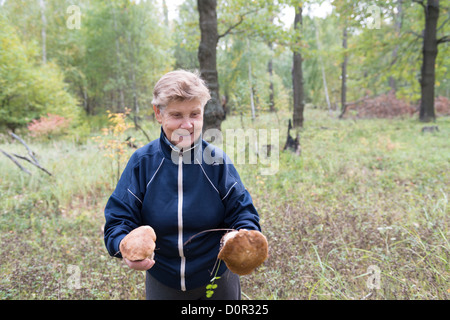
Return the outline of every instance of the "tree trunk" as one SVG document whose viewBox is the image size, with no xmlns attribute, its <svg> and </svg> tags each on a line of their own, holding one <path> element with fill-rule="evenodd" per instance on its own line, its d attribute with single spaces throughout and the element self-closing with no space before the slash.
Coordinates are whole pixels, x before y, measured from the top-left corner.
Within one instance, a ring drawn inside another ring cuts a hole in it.
<svg viewBox="0 0 450 320">
<path fill-rule="evenodd" d="M 113 5 L 112 9 L 113 11 L 113 22 L 114 30 L 116 33 L 115 42 L 116 50 L 117 72 L 116 78 L 117 80 L 116 86 L 118 86 L 119 98 L 119 108 L 118 112 L 124 112 L 125 110 L 125 100 L 123 87 L 121 84 L 122 76 L 123 76 L 121 64 L 121 54 L 119 40 L 119 32 L 117 22 L 116 9 Z"/>
<path fill-rule="evenodd" d="M 439 0 L 429 0 L 425 6 L 425 27 L 423 45 L 423 59 L 421 71 L 421 77 L 420 81 L 421 87 L 421 99 L 419 117 L 420 115 L 420 121 L 426 122 L 435 120 L 434 99 L 435 73 L 435 63 L 438 50 L 438 45 L 436 37 L 437 29 L 437 24 L 439 16 Z"/>
<path fill-rule="evenodd" d="M 274 112 L 276 111 L 275 107 L 274 94 L 273 72 L 273 60 L 271 57 L 268 63 L 269 77 L 269 104 L 270 112 Z"/>
<path fill-rule="evenodd" d="M 43 64 L 46 64 L 47 60 L 46 43 L 46 29 L 47 23 L 45 13 L 45 4 L 44 0 L 39 0 L 39 3 L 41 12 L 42 30 L 41 28 L 42 46 L 42 60 Z"/>
<path fill-rule="evenodd" d="M 398 1 L 397 6 L 397 13 L 395 16 L 395 26 L 396 36 L 398 39 L 401 31 L 403 17 L 402 2 L 403 1 Z M 397 43 L 394 48 L 393 52 L 392 53 L 392 61 L 391 66 L 395 63 L 398 57 L 398 53 L 399 47 L 398 43 Z M 389 78 L 389 85 L 393 91 L 397 91 L 397 86 L 395 78 L 391 75 Z"/>
<path fill-rule="evenodd" d="M 315 33 L 317 45 L 317 48 L 319 52 L 319 59 L 321 67 L 323 84 L 324 88 L 324 91 L 329 112 L 331 115 L 331 105 L 329 96 L 328 91 L 326 77 L 325 72 L 324 65 L 321 52 L 321 47 L 319 35 L 319 27 L 317 22 L 317 18 L 314 19 L 315 27 Z"/>
<path fill-rule="evenodd" d="M 169 28 L 169 21 L 168 12 L 168 8 L 165 0 L 162 1 L 162 2 L 164 18 L 164 22 L 167 28 L 168 26 Z"/>
<path fill-rule="evenodd" d="M 136 130 L 139 126 L 138 124 L 139 118 L 139 114 L 140 110 L 137 95 L 138 97 L 136 78 L 136 67 L 135 50 L 137 51 L 137 56 L 139 56 L 139 43 L 136 44 L 136 50 L 134 47 L 133 43 L 131 40 L 129 32 L 127 37 L 128 43 L 128 45 L 131 50 L 130 56 L 131 64 L 129 68 L 130 70 L 131 81 L 132 87 L 133 109 L 134 116 L 133 117 L 134 122 Z"/>
<path fill-rule="evenodd" d="M 342 77 L 341 82 L 341 104 L 342 116 L 345 112 L 346 108 L 346 84 L 347 72 L 348 56 L 346 51 L 348 47 L 347 44 L 347 37 L 348 39 L 347 31 L 347 27 L 345 24 L 343 31 L 343 43 L 344 57 L 342 65 L 341 76 Z"/>
<path fill-rule="evenodd" d="M 224 118 L 224 111 L 220 103 L 219 92 L 218 75 L 216 61 L 216 54 L 218 39 L 219 39 L 217 25 L 217 15 L 216 10 L 217 4 L 217 0 L 198 0 L 197 4 L 199 15 L 199 22 L 201 34 L 201 39 L 198 51 L 198 57 L 200 68 L 200 72 L 201 76 L 206 82 L 210 91 L 211 98 L 205 106 L 203 131 L 211 128 L 215 128 L 220 130 L 221 124 Z"/>
<path fill-rule="evenodd" d="M 249 84 L 250 99 L 251 109 L 252 121 L 254 121 L 256 116 L 255 113 L 254 94 L 253 90 L 254 91 L 252 83 L 252 73 L 251 64 L 251 60 L 249 60 L 248 63 Z"/>
<path fill-rule="evenodd" d="M 268 62 L 269 83 L 269 106 L 270 112 L 275 112 L 274 90 L 273 75 L 273 54 L 274 56 L 273 49 L 273 43 L 271 40 L 268 42 L 268 46 L 270 51 L 270 58 Z M 274 24 L 274 16 L 271 16 L 269 20 L 270 24 Z"/>
<path fill-rule="evenodd" d="M 249 83 L 250 99 L 251 109 L 252 121 L 254 121 L 256 116 L 255 113 L 254 93 L 253 82 L 252 77 L 251 58 L 249 58 L 248 61 L 248 77 Z M 247 48 L 249 55 L 250 53 L 250 47 L 248 37 L 247 39 Z"/>
<path fill-rule="evenodd" d="M 299 128 L 303 127 L 304 93 L 303 81 L 302 68 L 302 57 L 297 43 L 294 43 L 293 62 L 292 74 L 293 90 L 293 100 L 294 105 L 293 112 L 293 128 Z M 302 24 L 302 8 L 300 5 L 296 10 L 294 21 L 294 27 L 296 34 L 296 39 L 299 39 L 298 35 L 300 32 Z"/>
</svg>

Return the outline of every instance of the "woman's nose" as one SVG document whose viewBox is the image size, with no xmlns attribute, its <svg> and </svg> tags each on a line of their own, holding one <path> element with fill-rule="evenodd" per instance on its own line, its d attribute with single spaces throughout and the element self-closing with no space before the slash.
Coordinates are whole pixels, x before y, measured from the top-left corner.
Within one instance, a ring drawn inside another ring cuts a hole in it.
<svg viewBox="0 0 450 320">
<path fill-rule="evenodd" d="M 189 120 L 191 119 L 184 118 L 182 121 L 180 128 L 185 129 L 191 129 L 193 127 L 193 123 Z"/>
</svg>

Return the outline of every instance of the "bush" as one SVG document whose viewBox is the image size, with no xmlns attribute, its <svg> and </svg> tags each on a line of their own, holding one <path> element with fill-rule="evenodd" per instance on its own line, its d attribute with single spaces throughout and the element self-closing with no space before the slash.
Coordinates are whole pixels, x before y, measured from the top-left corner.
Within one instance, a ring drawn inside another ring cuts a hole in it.
<svg viewBox="0 0 450 320">
<path fill-rule="evenodd" d="M 343 117 L 348 118 L 351 110 L 355 114 L 357 118 L 391 118 L 405 116 L 409 117 L 413 115 L 416 110 L 416 108 L 405 101 L 397 98 L 394 90 L 390 92 L 386 94 L 382 94 L 376 97 L 371 98 L 363 99 L 353 104 L 349 105 L 347 109 L 347 114 Z"/>
<path fill-rule="evenodd" d="M 29 123 L 27 127 L 31 134 L 31 136 L 39 138 L 44 136 L 50 139 L 55 136 L 58 136 L 66 132 L 70 124 L 70 120 L 65 118 L 61 116 L 49 114 L 48 113 L 47 117 L 41 117 L 40 119 L 36 119 Z"/>
<path fill-rule="evenodd" d="M 442 116 L 446 116 L 450 115 L 450 100 L 447 98 L 443 96 L 438 96 L 435 100 L 435 108 L 436 114 Z"/>
</svg>

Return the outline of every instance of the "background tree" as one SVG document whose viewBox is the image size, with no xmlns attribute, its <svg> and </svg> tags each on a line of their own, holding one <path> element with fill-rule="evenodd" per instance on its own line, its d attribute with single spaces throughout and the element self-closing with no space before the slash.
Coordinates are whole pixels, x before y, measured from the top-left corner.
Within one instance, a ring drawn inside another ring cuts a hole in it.
<svg viewBox="0 0 450 320">
<path fill-rule="evenodd" d="M 304 108 L 313 107 L 335 109 L 337 105 L 345 106 L 356 101 L 377 97 L 395 89 L 394 96 L 412 105 L 430 106 L 435 97 L 421 99 L 424 89 L 429 95 L 432 85 L 435 96 L 449 96 L 448 66 L 450 62 L 448 8 L 444 1 L 429 1 L 397 0 L 382 2 L 335 0 L 331 3 L 334 10 L 325 18 L 313 17 L 310 9 L 328 1 L 318 0 L 301 1 L 289 0 L 227 0 L 205 1 L 215 4 L 215 23 L 217 28 L 209 47 L 202 37 L 198 0 L 186 0 L 181 4 L 176 20 L 170 20 L 163 1 L 150 0 L 144 1 L 119 0 L 105 1 L 84 0 L 77 3 L 82 13 L 81 29 L 69 29 L 66 25 L 68 7 L 73 4 L 71 0 L 2 0 L 0 4 L 6 26 L 0 33 L 17 52 L 24 52 L 14 59 L 14 52 L 7 48 L 0 53 L 7 66 L 1 68 L 2 123 L 17 128 L 46 114 L 47 110 L 63 108 L 59 103 L 47 103 L 51 90 L 72 101 L 65 104 L 67 114 L 82 116 L 86 123 L 95 123 L 96 119 L 106 118 L 106 110 L 119 113 L 126 107 L 132 110 L 130 117 L 138 124 L 140 120 L 150 115 L 151 92 L 155 82 L 164 73 L 176 68 L 199 69 L 212 85 L 216 114 L 207 107 L 206 126 L 219 127 L 224 118 L 222 105 L 226 100 L 227 111 L 248 114 L 258 116 L 260 112 L 277 110 L 294 112 L 295 99 L 295 124 L 299 123 L 298 101 L 302 101 Z M 425 42 L 429 43 L 425 12 L 434 13 L 436 34 L 434 42 L 439 50 L 434 63 L 424 58 L 431 56 L 422 52 Z M 296 90 L 301 87 L 293 82 L 294 51 L 297 69 L 301 61 L 303 98 L 299 99 Z M 302 8 L 301 30 L 291 21 L 286 22 L 285 13 L 290 9 L 293 17 L 299 4 Z M 199 56 L 207 57 L 211 52 L 216 64 L 200 65 Z M 370 7 L 379 9 L 378 25 L 373 27 L 374 14 Z M 439 12 L 424 8 L 439 4 Z M 426 68 L 435 67 L 433 80 Z M 210 23 L 203 26 L 206 33 L 211 33 Z"/>
<path fill-rule="evenodd" d="M 217 1 L 213 0 L 197 0 L 197 6 L 199 13 L 199 23 L 201 35 L 198 54 L 200 69 L 200 73 L 207 82 L 210 88 L 212 98 L 207 104 L 205 108 L 205 121 L 204 130 L 211 128 L 219 128 L 225 114 L 220 102 L 219 87 L 217 68 L 217 47 L 219 40 L 228 35 L 233 34 L 238 34 L 248 36 L 252 33 L 257 34 L 261 32 L 267 24 L 267 19 L 264 14 L 260 15 L 261 12 L 268 13 L 262 9 L 267 5 L 272 8 L 269 2 L 263 0 L 250 2 L 239 0 L 231 1 L 223 0 L 220 2 L 221 22 L 220 26 L 221 32 L 218 28 Z M 251 78 L 252 71 L 247 72 L 247 77 Z M 246 66 L 251 68 L 251 63 Z M 253 88 L 251 82 L 249 87 Z"/>
<path fill-rule="evenodd" d="M 434 100 L 435 94 L 435 69 L 436 59 L 438 52 L 438 44 L 450 41 L 450 33 L 437 40 L 437 33 L 440 8 L 439 0 L 429 0 L 425 3 L 424 1 L 413 1 L 420 3 L 424 10 L 425 22 L 425 26 L 423 34 L 422 59 L 421 75 L 420 79 L 421 91 L 421 100 L 419 110 L 419 116 L 420 120 L 426 122 L 435 120 Z M 448 16 L 447 18 L 440 28 L 444 27 L 448 20 Z"/>
<path fill-rule="evenodd" d="M 67 86 L 63 80 L 63 74 L 57 65 L 50 63 L 42 64 L 42 53 L 37 45 L 24 45 L 14 28 L 8 21 L 4 15 L 0 13 L 0 121 L 0 125 L 14 131 L 19 127 L 24 126 L 32 120 L 48 113 L 60 115 L 72 120 L 78 120 L 79 112 L 76 99 L 67 91 Z"/>
<path fill-rule="evenodd" d="M 295 7 L 294 30 L 294 37 L 295 41 L 293 45 L 293 63 L 292 72 L 293 94 L 293 127 L 296 128 L 303 127 L 303 123 L 304 119 L 303 115 L 305 99 L 304 94 L 304 84 L 302 66 L 302 55 L 300 49 L 300 36 L 302 28 L 302 11 L 303 9 L 301 3 Z"/>
<path fill-rule="evenodd" d="M 206 81 L 211 94 L 211 98 L 205 106 L 203 131 L 212 128 L 216 128 L 220 129 L 224 116 L 224 111 L 220 103 L 219 92 L 219 87 L 216 58 L 217 54 L 217 45 L 219 38 L 217 26 L 217 15 L 216 11 L 217 5 L 217 0 L 198 0 L 197 4 L 199 15 L 199 23 L 201 34 L 201 38 L 198 50 L 198 57 L 201 77 Z"/>
<path fill-rule="evenodd" d="M 83 72 L 86 76 L 89 88 L 88 92 L 89 102 L 95 104 L 90 110 L 100 107 L 105 108 L 118 112 L 123 112 L 125 106 L 132 108 L 135 120 L 140 113 L 140 105 L 150 106 L 153 85 L 160 76 L 171 69 L 174 61 L 171 57 L 169 49 L 172 45 L 166 25 L 155 23 L 155 20 L 163 21 L 163 16 L 150 1 L 132 2 L 125 0 L 110 1 L 98 3 L 89 13 L 85 20 L 85 35 L 86 51 L 83 66 Z"/>
</svg>

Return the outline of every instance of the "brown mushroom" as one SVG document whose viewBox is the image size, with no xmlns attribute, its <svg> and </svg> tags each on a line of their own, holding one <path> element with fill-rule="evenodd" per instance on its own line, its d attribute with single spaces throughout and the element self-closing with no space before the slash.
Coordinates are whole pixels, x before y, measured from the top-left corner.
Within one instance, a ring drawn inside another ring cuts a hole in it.
<svg viewBox="0 0 450 320">
<path fill-rule="evenodd" d="M 225 235 L 223 239 L 223 246 L 219 253 L 218 258 L 224 261 L 230 271 L 239 275 L 246 275 L 251 273 L 256 268 L 264 262 L 268 256 L 268 245 L 266 237 L 261 232 L 254 230 L 242 230 L 242 229 L 237 232 L 231 232 Z"/>
<path fill-rule="evenodd" d="M 131 231 L 120 243 L 120 251 L 123 257 L 131 261 L 136 261 L 143 260 L 147 258 L 152 258 L 155 247 L 156 235 L 152 227 L 147 225 L 145 226 L 141 226 Z"/>
</svg>

